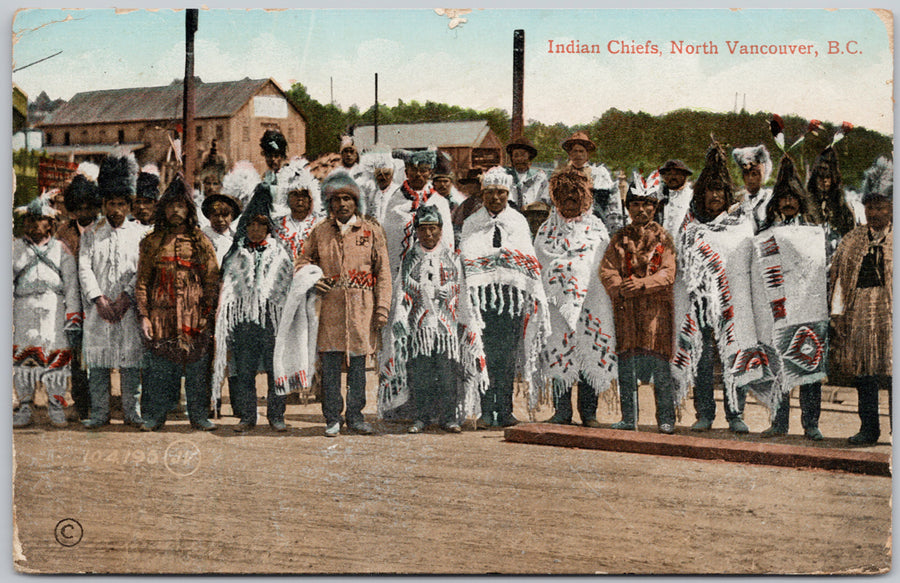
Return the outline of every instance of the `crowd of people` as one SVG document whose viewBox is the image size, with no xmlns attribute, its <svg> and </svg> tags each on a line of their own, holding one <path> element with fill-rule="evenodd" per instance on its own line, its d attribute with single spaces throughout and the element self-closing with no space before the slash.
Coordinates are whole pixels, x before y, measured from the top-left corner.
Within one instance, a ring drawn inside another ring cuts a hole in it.
<svg viewBox="0 0 900 583">
<path fill-rule="evenodd" d="M 63 191 L 64 209 L 49 190 L 19 209 L 25 233 L 13 243 L 15 428 L 30 425 L 36 387 L 47 390 L 49 423 L 64 428 L 70 389 L 74 415 L 90 430 L 110 424 L 110 372 L 119 372 L 123 422 L 144 431 L 161 430 L 183 391 L 191 427 L 214 431 L 226 389 L 237 432 L 251 431 L 257 424 L 256 376 L 267 373 L 266 417 L 272 429 L 285 432 L 286 395 L 320 384 L 325 436 L 374 433 L 365 418 L 367 362 L 378 370 L 377 418 L 407 422 L 411 434 L 435 425 L 456 434 L 470 418 L 478 429 L 514 426 L 513 395 L 522 390 L 532 421 L 542 404 L 553 406 L 548 423 L 572 424 L 574 408 L 585 427 L 597 427 L 598 396 L 605 393 L 620 404 L 621 418 L 611 428 L 634 431 L 638 425 L 638 385 L 652 382 L 658 432 L 674 434 L 678 410 L 693 398 L 695 432 L 710 430 L 716 415 L 715 387 L 721 385 L 729 430 L 737 434 L 750 432 L 743 416 L 748 393 L 769 410 L 771 423 L 762 436 L 787 435 L 791 391 L 798 386 L 804 436 L 818 441 L 822 380 L 853 384 L 858 391 L 860 430 L 848 440 L 862 446 L 879 440 L 878 389 L 891 387 L 892 313 L 892 162 L 880 157 L 866 173 L 855 198 L 842 182 L 834 139 L 810 167 L 805 185 L 784 141 L 774 184 L 767 188 L 774 164 L 765 144 L 726 150 L 713 139 L 698 175 L 681 160 L 669 159 L 647 175 L 616 176 L 604 165 L 590 160 L 597 146 L 585 132 L 577 132 L 560 145 L 569 159 L 549 175 L 531 165 L 539 151 L 519 136 L 506 146 L 510 164 L 455 177 L 451 158 L 439 149 L 358 151 L 351 136 L 340 139 L 340 164 L 323 170 L 294 155 L 282 133 L 268 129 L 259 141 L 268 169 L 262 177 L 247 160 L 229 166 L 212 151 L 200 169 L 196 186 L 179 175 L 163 186 L 153 165 L 140 168 L 133 154 L 117 150 L 97 164 L 83 163 Z M 733 184 L 729 165 L 738 165 L 743 185 Z"/>
</svg>

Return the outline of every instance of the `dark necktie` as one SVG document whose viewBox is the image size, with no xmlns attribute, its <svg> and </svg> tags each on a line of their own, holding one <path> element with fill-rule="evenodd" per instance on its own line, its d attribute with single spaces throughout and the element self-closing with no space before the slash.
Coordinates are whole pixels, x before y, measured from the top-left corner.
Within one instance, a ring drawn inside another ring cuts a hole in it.
<svg viewBox="0 0 900 583">
<path fill-rule="evenodd" d="M 501 245 L 501 233 L 498 226 L 495 224 L 493 235 L 493 247 L 498 249 Z"/>
</svg>

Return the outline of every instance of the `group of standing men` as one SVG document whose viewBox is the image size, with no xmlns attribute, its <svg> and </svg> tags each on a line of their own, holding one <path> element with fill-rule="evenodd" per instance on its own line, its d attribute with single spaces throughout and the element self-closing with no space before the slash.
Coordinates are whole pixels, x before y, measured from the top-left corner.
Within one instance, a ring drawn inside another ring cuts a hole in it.
<svg viewBox="0 0 900 583">
<path fill-rule="evenodd" d="M 817 420 L 830 349 L 833 375 L 852 376 L 859 392 L 861 431 L 849 440 L 862 445 L 878 440 L 878 387 L 890 384 L 892 239 L 892 166 L 882 159 L 868 172 L 861 191 L 866 223 L 858 227 L 844 196 L 833 146 L 818 158 L 805 189 L 788 154 L 783 155 L 773 190 L 764 187 L 773 166 L 765 146 L 735 149 L 731 155 L 742 171 L 744 190 L 734 188 L 723 147 L 713 142 L 698 180 L 690 185 L 691 168 L 672 159 L 646 177 L 635 172 L 623 198 L 607 167 L 588 162 L 597 146 L 581 131 L 561 144 L 570 159 L 549 178 L 530 164 L 538 152 L 524 137 L 507 145 L 512 167 L 487 169 L 467 198 L 454 188 L 448 157 L 438 150 L 358 153 L 350 137 L 341 141 L 341 165 L 317 181 L 304 158 L 288 158 L 285 137 L 269 129 L 260 142 L 269 170 L 261 180 L 247 163 L 238 162 L 229 173 L 204 164 L 199 194 L 176 177 L 158 200 L 152 225 L 140 224 L 132 205 L 139 175 L 132 155 L 112 155 L 102 162 L 95 182 L 80 173 L 66 189 L 66 206 L 75 218 L 52 238 L 52 207 L 40 196 L 25 211 L 25 236 L 17 241 L 14 368 L 19 405 L 14 424 L 29 424 L 34 381 L 42 380 L 51 396 L 50 419 L 59 426 L 69 362 L 81 358 L 88 377 L 88 403 L 73 371 L 72 394 L 88 428 L 109 423 L 109 369 L 120 369 L 124 422 L 157 431 L 177 401 L 182 376 L 191 426 L 208 431 L 216 427 L 208 418 L 226 376 L 237 432 L 256 426 L 255 375 L 268 372 L 267 417 L 274 430 L 284 431 L 285 394 L 320 377 L 326 436 L 338 436 L 343 426 L 360 435 L 374 432 L 364 418 L 367 357 L 378 357 L 378 417 L 410 419 L 409 433 L 418 433 L 434 422 L 454 434 L 471 415 L 479 429 L 514 425 L 513 396 L 517 378 L 532 411 L 551 401 L 554 423 L 573 423 L 572 391 L 584 426 L 597 427 L 597 398 L 617 380 L 622 419 L 612 427 L 630 431 L 638 426 L 638 382 L 653 382 L 659 432 L 674 433 L 677 408 L 692 389 L 698 431 L 710 429 L 715 416 L 714 367 L 721 364 L 726 418 L 733 433 L 747 433 L 742 413 L 748 391 L 771 410 L 772 425 L 763 436 L 787 434 L 790 390 L 799 385 L 803 428 L 808 439 L 822 439 Z M 525 216 L 542 205 L 547 219 L 532 228 Z M 346 408 L 340 380 L 347 369 Z"/>
</svg>

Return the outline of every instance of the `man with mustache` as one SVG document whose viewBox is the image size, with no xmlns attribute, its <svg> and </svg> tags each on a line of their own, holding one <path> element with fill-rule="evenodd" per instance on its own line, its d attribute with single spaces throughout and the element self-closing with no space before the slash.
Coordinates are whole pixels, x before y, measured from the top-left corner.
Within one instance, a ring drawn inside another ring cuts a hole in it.
<svg viewBox="0 0 900 583">
<path fill-rule="evenodd" d="M 613 236 L 603 258 L 600 268 L 600 276 L 614 307 L 622 420 L 613 425 L 614 429 L 635 430 L 638 422 L 638 380 L 653 381 L 656 404 L 656 417 L 659 433 L 674 434 L 675 414 L 673 384 L 669 367 L 672 351 L 674 298 L 673 293 L 676 272 L 675 251 L 672 239 L 662 226 L 653 220 L 661 195 L 660 174 L 654 173 L 646 181 L 636 172 L 626 198 L 626 206 L 631 222 Z"/>
</svg>

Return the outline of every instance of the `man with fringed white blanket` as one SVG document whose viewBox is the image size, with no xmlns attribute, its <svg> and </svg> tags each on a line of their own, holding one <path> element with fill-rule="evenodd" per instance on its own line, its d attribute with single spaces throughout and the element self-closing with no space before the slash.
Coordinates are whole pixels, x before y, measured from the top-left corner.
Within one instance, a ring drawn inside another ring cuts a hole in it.
<svg viewBox="0 0 900 583">
<path fill-rule="evenodd" d="M 414 422 L 407 432 L 420 433 L 435 420 L 447 432 L 459 434 L 463 420 L 479 411 L 479 395 L 487 389 L 488 379 L 480 333 L 473 325 L 473 315 L 461 259 L 442 242 L 443 220 L 437 207 L 426 205 L 417 209 L 414 221 L 418 240 L 404 259 L 396 283 L 392 308 L 389 320 L 392 330 L 393 345 L 382 347 L 380 355 L 380 384 L 378 402 L 379 417 L 384 418 L 408 403 Z"/>
<path fill-rule="evenodd" d="M 781 161 L 773 193 L 766 210 L 767 226 L 753 240 L 752 284 L 753 308 L 759 338 L 765 349 L 774 378 L 772 398 L 778 398 L 770 427 L 761 433 L 762 438 L 785 435 L 789 432 L 790 393 L 793 387 L 800 385 L 799 394 L 802 426 L 807 439 L 823 440 L 818 424 L 821 406 L 821 381 L 826 375 L 828 316 L 826 296 L 826 234 L 824 228 L 810 220 L 811 201 L 803 187 L 791 158 L 786 154 Z"/>
<path fill-rule="evenodd" d="M 232 246 L 222 261 L 222 282 L 216 324 L 216 351 L 213 369 L 213 402 L 217 400 L 227 364 L 227 354 L 230 349 L 234 366 L 229 387 L 232 409 L 240 421 L 233 429 L 237 432 L 247 431 L 255 427 L 257 420 L 256 391 L 255 378 L 260 366 L 267 374 L 268 388 L 266 402 L 268 424 L 277 431 L 287 431 L 284 421 L 286 398 L 284 391 L 276 391 L 273 361 L 276 331 L 293 273 L 293 262 L 286 248 L 272 237 L 276 227 L 271 219 L 271 190 L 260 183 L 240 219 Z"/>
<path fill-rule="evenodd" d="M 675 336 L 672 370 L 676 388 L 676 403 L 681 403 L 693 384 L 697 420 L 690 428 L 696 432 L 710 429 L 716 414 L 713 393 L 713 375 L 716 349 L 722 362 L 726 418 L 733 433 L 748 433 L 749 429 L 742 419 L 747 389 L 754 381 L 762 381 L 768 372 L 765 353 L 759 347 L 751 306 L 750 271 L 753 225 L 738 205 L 730 214 L 727 210 L 733 203 L 734 190 L 728 171 L 725 153 L 715 141 L 707 152 L 706 164 L 694 188 L 694 197 L 676 245 L 677 267 L 686 284 L 688 301 L 682 304 L 676 301 Z"/>
<path fill-rule="evenodd" d="M 582 425 L 589 427 L 600 427 L 596 417 L 598 395 L 607 390 L 617 373 L 612 305 L 600 282 L 598 267 L 610 240 L 604 223 L 592 213 L 593 199 L 590 182 L 584 174 L 573 169 L 566 169 L 550 177 L 550 197 L 555 207 L 538 231 L 534 242 L 536 256 L 542 267 L 541 276 L 547 299 L 551 332 L 540 357 L 543 375 L 551 384 L 554 413 L 547 423 L 571 424 L 573 416 L 572 398 L 573 382 L 578 386 L 577 405 Z"/>
<path fill-rule="evenodd" d="M 482 430 L 494 426 L 511 426 L 519 423 L 513 414 L 513 391 L 517 372 L 525 383 L 529 412 L 537 408 L 544 385 L 538 365 L 539 354 L 545 343 L 550 328 L 545 293 L 541 280 L 541 266 L 535 255 L 528 223 L 522 214 L 506 205 L 512 179 L 502 167 L 494 167 L 483 175 L 481 195 L 484 206 L 465 220 L 463 225 L 460 248 L 463 259 L 470 296 L 482 335 L 490 384 L 481 399 L 481 415 L 475 425 Z"/>
</svg>

